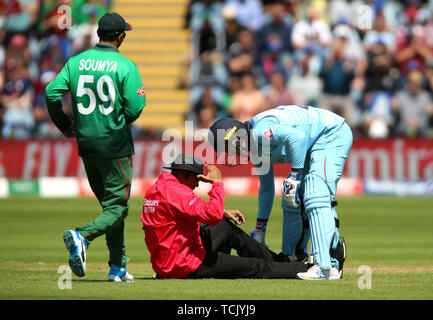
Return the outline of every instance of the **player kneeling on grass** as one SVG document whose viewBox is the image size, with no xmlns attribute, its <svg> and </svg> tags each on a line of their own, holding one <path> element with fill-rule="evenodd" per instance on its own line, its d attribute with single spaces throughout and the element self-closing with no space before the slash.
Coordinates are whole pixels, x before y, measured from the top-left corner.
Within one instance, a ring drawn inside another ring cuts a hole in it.
<svg viewBox="0 0 433 320">
<path fill-rule="evenodd" d="M 108 281 L 119 282 L 129 282 L 134 279 L 126 270 L 127 260 L 124 239 L 124 220 L 128 213 L 132 173 L 131 156 L 134 152 L 134 148 L 130 124 L 138 118 L 145 104 L 145 95 L 138 69 L 134 63 L 121 55 L 118 50 L 131 26 L 117 13 L 107 13 L 98 21 L 98 34 L 100 41 L 95 47 L 71 58 L 52 82 L 46 87 L 46 98 L 48 110 L 52 121 L 67 138 L 76 138 L 79 154 L 82 158 L 90 186 L 97 198 L 103 210 L 102 214 L 93 222 L 65 232 L 63 236 L 65 245 L 69 252 L 69 265 L 76 276 L 83 277 L 86 272 L 86 249 L 95 238 L 105 234 L 108 249 L 110 270 L 108 276 Z M 72 99 L 73 121 L 62 111 L 62 96 L 70 90 Z"/>
<path fill-rule="evenodd" d="M 187 154 L 179 154 L 169 168 L 171 173 L 164 171 L 146 193 L 141 218 L 145 235 L 145 242 L 150 253 L 152 266 L 159 278 L 295 278 L 297 273 L 307 271 L 309 265 L 299 262 L 290 263 L 277 261 L 281 257 L 253 239 L 237 226 L 245 222 L 243 214 L 237 210 L 224 210 L 224 190 L 221 173 L 218 168 L 212 165 L 205 165 L 200 159 Z M 208 202 L 196 196 L 193 191 L 198 185 L 200 180 L 213 185 L 208 194 L 210 198 Z M 237 251 L 238 256 L 229 254 L 232 248 Z M 207 169 L 207 175 L 203 175 L 204 165 Z"/>
</svg>

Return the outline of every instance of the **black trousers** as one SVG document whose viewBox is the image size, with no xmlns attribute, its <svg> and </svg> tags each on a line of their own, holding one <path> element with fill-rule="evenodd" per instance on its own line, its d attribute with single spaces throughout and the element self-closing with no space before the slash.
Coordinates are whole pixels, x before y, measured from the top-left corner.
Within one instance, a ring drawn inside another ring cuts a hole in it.
<svg viewBox="0 0 433 320">
<path fill-rule="evenodd" d="M 308 265 L 304 263 L 300 263 L 278 262 L 278 255 L 253 239 L 241 229 L 227 219 L 225 217 L 218 225 L 201 227 L 200 235 L 205 248 L 207 252 L 205 259 L 196 271 L 186 277 L 189 278 L 263 278 L 295 278 L 298 272 L 304 272 L 308 269 Z M 238 255 L 230 255 L 231 249 L 235 249 Z"/>
</svg>

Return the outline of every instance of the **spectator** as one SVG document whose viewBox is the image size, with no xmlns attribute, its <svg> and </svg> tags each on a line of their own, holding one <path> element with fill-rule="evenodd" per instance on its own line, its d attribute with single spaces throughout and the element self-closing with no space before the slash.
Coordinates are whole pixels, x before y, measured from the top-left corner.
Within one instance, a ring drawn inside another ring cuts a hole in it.
<svg viewBox="0 0 433 320">
<path fill-rule="evenodd" d="M 14 68 L 6 71 L 6 79 L 1 98 L 1 106 L 2 104 L 4 109 L 3 118 L 3 127 L 2 136 L 6 138 L 26 139 L 31 137 L 32 132 L 34 125 L 34 120 L 32 112 L 32 88 L 28 69 L 23 67 L 19 68 Z"/>
<path fill-rule="evenodd" d="M 404 14 L 408 24 L 403 25 L 396 29 L 395 33 L 396 37 L 396 49 L 394 58 L 399 70 L 403 75 L 407 75 L 412 69 L 416 69 L 422 72 L 425 70 L 425 63 L 427 59 L 433 58 L 433 47 L 429 47 L 426 37 L 426 29 L 417 19 L 417 15 L 419 12 L 418 6 L 410 6 L 405 9 Z"/>
<path fill-rule="evenodd" d="M 265 110 L 265 102 L 264 97 L 260 90 L 258 90 L 256 85 L 255 78 L 252 74 L 246 73 L 241 78 L 241 88 L 234 93 L 231 105 L 229 106 L 228 113 L 231 114 L 234 119 L 241 121 L 246 121 L 250 119 L 255 115 L 260 112 Z"/>
<path fill-rule="evenodd" d="M 38 73 L 37 60 L 30 49 L 30 43 L 29 38 L 22 34 L 15 34 L 10 40 L 9 44 L 7 48 L 6 55 L 7 64 L 13 64 L 13 66 L 19 69 L 24 68 L 28 69 L 29 73 L 30 79 L 35 79 Z M 31 38 L 32 42 L 35 39 Z"/>
<path fill-rule="evenodd" d="M 45 89 L 49 82 L 53 80 L 57 74 L 50 58 L 51 57 L 46 56 L 41 60 L 39 70 L 40 68 L 40 74 L 37 80 L 33 85 L 34 89 L 33 108 L 33 114 L 35 121 L 34 136 L 40 138 L 60 138 L 63 136 L 61 133 L 54 125 L 51 121 L 46 107 L 45 98 Z"/>
<path fill-rule="evenodd" d="M 347 40 L 344 49 L 344 56 L 358 64 L 357 69 L 361 69 L 360 64 L 365 63 L 366 55 L 362 42 L 357 31 L 347 24 L 341 23 L 335 26 L 333 33 L 334 38 L 344 38 Z"/>
<path fill-rule="evenodd" d="M 374 5 L 375 0 L 371 1 L 359 0 L 329 0 L 327 8 L 327 16 L 329 20 L 329 24 L 333 27 L 339 24 L 346 24 L 359 31 L 364 32 L 366 28 L 367 30 L 371 29 L 371 24 L 373 16 L 373 12 L 371 6 L 367 7 L 365 6 L 371 3 Z M 386 4 L 391 1 L 386 0 Z"/>
<path fill-rule="evenodd" d="M 255 45 L 253 32 L 246 28 L 242 28 L 238 34 L 237 41 L 230 46 L 226 55 L 228 69 L 231 75 L 237 75 L 239 76 L 246 72 L 251 72 L 258 60 L 258 53 Z"/>
<path fill-rule="evenodd" d="M 267 46 L 269 42 L 269 37 L 273 37 L 277 36 L 279 40 L 282 45 L 282 51 L 286 53 L 291 53 L 293 49 L 291 41 L 293 25 L 289 24 L 285 18 L 285 17 L 290 15 L 284 11 L 284 3 L 281 1 L 277 1 L 269 5 L 269 21 L 266 21 L 262 27 L 257 31 L 258 47 L 260 52 L 262 53 L 267 50 Z"/>
<path fill-rule="evenodd" d="M 394 33 L 389 29 L 386 23 L 385 15 L 381 14 L 376 16 L 376 20 L 374 25 L 374 29 L 367 32 L 364 38 L 364 47 L 367 52 L 372 50 L 375 44 L 380 42 L 384 44 L 388 52 L 394 54 L 396 46 L 396 42 Z"/>
<path fill-rule="evenodd" d="M 345 37 L 341 37 L 336 39 L 323 65 L 320 75 L 324 84 L 320 104 L 323 107 L 343 116 L 350 126 L 354 126 L 356 111 L 353 101 L 350 95 L 351 89 L 351 83 L 355 76 L 355 66 L 353 61 L 349 60 L 345 57 L 344 52 L 348 39 Z"/>
<path fill-rule="evenodd" d="M 6 137 L 23 139 L 31 137 L 31 131 L 34 125 L 34 121 L 31 110 L 33 93 L 30 74 L 31 56 L 28 46 L 28 42 L 26 36 L 22 34 L 15 34 L 10 40 L 6 53 L 5 60 L 5 82 L 2 90 L 1 103 L 3 107 L 3 136 Z"/>
<path fill-rule="evenodd" d="M 200 29 L 197 33 L 198 41 L 198 54 L 202 54 L 203 52 L 216 50 L 217 48 L 217 39 L 218 35 L 214 30 L 211 25 L 209 17 L 207 13 L 203 19 L 203 24 Z"/>
<path fill-rule="evenodd" d="M 98 26 L 97 23 L 99 15 L 99 10 L 95 8 L 89 12 L 89 19 L 87 22 L 75 25 L 73 25 L 69 32 L 68 36 L 72 39 L 73 53 L 77 54 L 84 51 L 89 49 L 95 46 L 99 41 L 97 34 L 97 30 Z M 92 8 L 91 6 L 89 10 Z"/>
<path fill-rule="evenodd" d="M 433 60 L 428 60 L 426 63 L 425 80 L 424 86 L 423 88 L 427 91 L 433 96 Z"/>
<path fill-rule="evenodd" d="M 425 134 L 429 124 L 429 120 L 433 114 L 433 108 L 431 96 L 428 92 L 422 89 L 423 76 L 421 72 L 414 70 L 408 73 L 405 90 L 401 90 L 398 92 L 393 100 L 393 106 L 398 113 L 400 121 L 397 125 L 397 134 L 410 137 L 420 136 Z"/>
<path fill-rule="evenodd" d="M 44 18 L 44 23 L 45 37 L 50 37 L 56 39 L 62 56 L 62 61 L 67 61 L 72 55 L 72 45 L 71 41 L 68 37 L 68 27 L 69 26 L 65 25 L 66 21 L 64 17 L 64 13 L 60 6 L 70 6 L 72 0 L 55 0 L 55 6 L 50 10 L 46 14 Z"/>
<path fill-rule="evenodd" d="M 44 50 L 42 51 L 42 55 L 41 59 L 48 57 L 51 62 L 52 66 L 56 72 L 57 74 L 61 70 L 66 62 L 65 57 L 61 50 L 59 43 L 59 37 L 55 36 L 56 35 L 52 35 L 47 38 L 44 39 L 44 45 L 43 43 Z"/>
<path fill-rule="evenodd" d="M 253 32 L 250 29 L 242 28 L 238 35 L 238 41 L 231 46 L 226 54 L 226 63 L 230 76 L 235 76 L 242 77 L 243 74 L 248 73 L 252 73 L 254 76 L 259 87 L 260 87 L 266 83 L 266 79 L 264 79 L 260 62 L 260 55 L 255 44 Z"/>
<path fill-rule="evenodd" d="M 4 46 L 0 46 L 0 92 L 2 91 L 4 84 L 5 68 L 6 52 L 5 48 Z M 5 34 L 2 31 L 0 27 L 0 43 L 2 43 Z"/>
<path fill-rule="evenodd" d="M 222 11 L 222 14 L 225 21 L 225 50 L 223 51 L 227 52 L 230 47 L 237 41 L 239 32 L 240 32 L 241 28 L 239 24 L 236 20 L 236 15 L 234 9 L 228 6 L 225 6 Z"/>
<path fill-rule="evenodd" d="M 368 66 L 368 60 L 360 38 L 358 32 L 347 24 L 339 24 L 335 26 L 333 33 L 335 38 L 339 38 L 346 39 L 346 44 L 343 50 L 343 54 L 346 59 L 353 62 L 355 66 L 355 76 L 351 84 L 350 94 L 354 104 L 355 104 L 356 110 L 361 109 L 363 92 L 365 89 L 365 73 Z M 357 134 L 356 129 L 353 133 Z"/>
<path fill-rule="evenodd" d="M 385 91 L 393 93 L 396 89 L 397 83 L 396 75 L 393 71 L 394 64 L 393 63 L 393 58 L 391 54 L 387 49 L 386 45 L 382 42 L 379 41 L 371 44 L 369 50 L 367 54 L 367 58 L 368 64 L 365 76 L 366 82 L 366 92 Z"/>
<path fill-rule="evenodd" d="M 392 97 L 392 93 L 387 91 L 376 91 L 368 94 L 366 98 L 366 104 L 368 105 L 368 109 L 365 114 L 363 118 L 362 125 L 364 131 L 369 137 L 374 138 L 384 138 L 389 136 L 392 132 L 396 120 L 395 113 L 392 107 L 391 101 Z"/>
<path fill-rule="evenodd" d="M 212 21 L 213 27 L 222 27 L 221 22 L 223 21 L 220 16 L 224 5 L 224 0 L 191 0 L 188 5 L 187 10 L 185 17 L 185 22 L 184 24 L 186 28 L 189 28 L 194 31 L 197 31 L 201 29 L 205 18 L 210 15 L 212 17 Z"/>
<path fill-rule="evenodd" d="M 397 86 L 397 77 L 393 71 L 393 58 L 386 45 L 378 37 L 377 42 L 373 42 L 369 45 L 369 49 L 367 53 L 368 65 L 365 76 L 366 82 L 364 103 L 366 108 L 363 121 L 363 128 L 369 137 L 378 138 L 383 138 L 389 136 L 395 121 L 395 115 L 391 104 L 391 100 Z"/>
<path fill-rule="evenodd" d="M 327 12 L 328 0 L 291 0 L 292 11 L 294 15 L 296 20 L 300 20 L 306 18 L 309 14 L 310 9 L 315 11 L 317 15 L 321 17 L 324 21 L 328 20 Z"/>
<path fill-rule="evenodd" d="M 432 47 L 433 47 L 433 14 L 430 14 L 425 24 L 425 29 L 424 27 L 425 33 L 425 38 L 427 46 Z M 432 6 L 432 11 L 429 11 L 433 13 L 433 2 L 431 2 Z"/>
<path fill-rule="evenodd" d="M 206 87 L 210 87 L 214 101 L 220 105 L 221 105 L 225 92 L 225 88 L 228 83 L 228 74 L 222 58 L 219 53 L 206 51 L 200 55 L 200 60 L 193 62 L 193 63 L 190 69 L 190 77 L 189 84 L 191 89 L 190 92 L 190 105 L 195 106 L 201 98 Z"/>
<path fill-rule="evenodd" d="M 90 25 L 94 24 L 94 15 L 103 13 L 108 8 L 107 1 L 85 0 L 57 0 L 53 1 L 21 0 L 0 1 L 0 40 L 2 44 L 0 51 L 0 120 L 4 125 L 1 131 L 4 137 L 24 138 L 39 137 L 57 137 L 51 130 L 53 126 L 47 117 L 45 102 L 43 96 L 43 89 L 47 82 L 63 67 L 64 63 L 69 56 L 77 53 L 87 46 L 92 46 Z M 80 30 L 78 36 L 72 32 L 69 34 L 71 26 L 65 25 L 69 20 L 64 18 L 65 10 L 59 10 L 61 5 L 68 5 L 72 7 L 72 29 Z M 67 113 L 67 105 L 71 103 L 70 98 L 66 97 L 64 101 Z M 77 46 L 71 44 L 80 42 Z"/>
<path fill-rule="evenodd" d="M 240 77 L 238 76 L 230 76 L 229 81 L 229 83 L 225 91 L 225 93 L 222 106 L 223 110 L 227 110 L 229 107 L 231 105 L 234 93 L 240 89 L 241 85 Z"/>
<path fill-rule="evenodd" d="M 8 1 L 1 1 L 0 6 L 0 15 L 5 17 L 4 25 L 3 27 L 6 33 L 6 37 L 5 42 L 8 43 L 10 39 L 16 34 L 24 34 L 28 37 L 32 31 L 32 27 L 37 23 L 37 16 L 39 8 L 39 1 L 35 0 L 10 0 Z"/>
<path fill-rule="evenodd" d="M 96 20 L 96 24 L 100 17 L 102 17 L 107 11 L 109 6 L 107 2 L 112 0 L 107 1 L 95 0 L 72 0 L 72 7 L 73 13 L 72 11 L 74 21 L 76 26 L 91 24 L 91 25 L 95 24 L 94 20 Z"/>
<path fill-rule="evenodd" d="M 266 83 L 269 83 L 271 75 L 276 72 L 282 73 L 286 78 L 289 77 L 291 69 L 292 63 L 291 59 L 284 55 L 283 51 L 283 45 L 280 39 L 277 34 L 273 34 L 268 37 L 266 51 L 263 53 L 261 63 L 263 76 L 264 76 Z"/>
<path fill-rule="evenodd" d="M 301 19 L 295 23 L 292 34 L 292 44 L 296 50 L 303 49 L 307 46 L 313 44 L 315 45 L 320 53 L 322 52 L 324 48 L 328 47 L 332 41 L 332 34 L 330 30 L 329 25 L 321 19 L 320 15 L 320 11 L 315 7 L 311 7 L 307 9 L 307 14 L 306 18 Z"/>
<path fill-rule="evenodd" d="M 194 134 L 194 140 L 200 141 L 206 139 L 208 132 L 208 128 L 212 125 L 216 118 L 219 109 L 219 107 L 212 98 L 212 94 L 210 88 L 206 88 L 199 102 L 195 108 L 196 119 L 195 123 L 197 124 Z"/>
<path fill-rule="evenodd" d="M 285 76 L 283 72 L 273 72 L 270 77 L 270 84 L 261 90 L 264 94 L 265 98 L 265 108 L 268 109 L 280 106 L 296 104 L 295 103 L 294 99 L 287 85 Z"/>
<path fill-rule="evenodd" d="M 224 51 L 224 20 L 221 14 L 224 2 L 216 0 L 202 0 L 200 1 L 194 1 L 191 3 L 186 17 L 189 22 L 189 27 L 193 35 L 193 41 L 196 52 L 196 57 L 205 51 L 213 50 Z"/>
<path fill-rule="evenodd" d="M 234 9 L 236 16 L 237 21 L 240 25 L 252 30 L 256 31 L 262 26 L 263 20 L 263 9 L 262 5 L 261 0 L 227 0 L 226 5 Z"/>
<path fill-rule="evenodd" d="M 296 68 L 289 81 L 289 88 L 293 95 L 294 103 L 296 104 L 303 105 L 318 106 L 318 102 L 322 89 L 323 85 L 321 80 L 316 73 L 310 71 L 310 61 L 313 57 L 312 53 L 307 52 L 299 62 L 299 68 Z"/>
<path fill-rule="evenodd" d="M 384 2 L 383 13 L 385 17 L 385 19 L 387 23 L 391 29 L 394 29 L 399 26 L 399 16 L 400 18 L 404 9 L 402 1 L 394 0 L 388 0 Z"/>
<path fill-rule="evenodd" d="M 295 65 L 302 60 L 304 56 L 307 52 L 314 56 L 309 61 L 310 65 L 309 68 L 311 72 L 318 74 L 322 68 L 321 64 L 326 54 L 327 49 L 332 41 L 332 34 L 328 24 L 321 19 L 321 10 L 317 7 L 313 6 L 306 9 L 306 15 L 296 22 L 293 28 L 291 41 L 294 49 L 293 59 Z"/>
<path fill-rule="evenodd" d="M 27 45 L 28 42 L 26 37 L 22 34 L 16 34 L 11 38 L 8 48 L 7 46 L 5 61 L 6 65 L 9 70 L 21 69 L 28 68 L 30 64 L 31 58 L 30 52 Z"/>
<path fill-rule="evenodd" d="M 350 2 L 352 1 L 342 0 L 329 0 L 328 3 L 328 13 L 329 21 L 331 25 L 336 25 L 340 23 L 342 21 L 350 22 L 351 18 L 351 7 Z"/>
</svg>

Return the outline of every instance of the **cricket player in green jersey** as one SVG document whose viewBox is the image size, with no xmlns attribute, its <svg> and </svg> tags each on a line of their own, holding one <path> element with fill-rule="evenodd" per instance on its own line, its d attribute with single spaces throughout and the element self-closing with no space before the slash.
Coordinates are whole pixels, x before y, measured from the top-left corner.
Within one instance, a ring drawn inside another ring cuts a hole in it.
<svg viewBox="0 0 433 320">
<path fill-rule="evenodd" d="M 46 87 L 46 100 L 49 113 L 53 122 L 66 137 L 77 139 L 79 155 L 83 161 L 89 183 L 103 210 L 95 221 L 78 227 L 74 230 L 66 230 L 62 237 L 69 252 L 69 264 L 75 275 L 82 277 L 86 272 L 86 250 L 94 239 L 105 234 L 109 255 L 109 270 L 108 281 L 121 282 L 129 282 L 134 279 L 126 270 L 127 260 L 124 238 L 124 220 L 128 213 L 132 173 L 131 155 L 135 153 L 130 126 L 140 115 L 146 103 L 145 93 L 138 69 L 135 64 L 120 54 L 118 50 L 131 26 L 117 13 L 106 13 L 98 22 L 99 43 L 93 48 L 70 58 L 54 80 Z M 73 120 L 62 111 L 61 96 L 71 91 L 73 111 Z"/>
</svg>

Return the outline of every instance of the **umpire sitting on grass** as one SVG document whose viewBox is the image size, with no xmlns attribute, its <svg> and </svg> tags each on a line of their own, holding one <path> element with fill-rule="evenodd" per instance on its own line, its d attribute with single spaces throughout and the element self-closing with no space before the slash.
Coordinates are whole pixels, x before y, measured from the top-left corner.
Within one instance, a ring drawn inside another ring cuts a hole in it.
<svg viewBox="0 0 433 320">
<path fill-rule="evenodd" d="M 167 169 L 171 169 L 171 173 L 164 171 L 146 193 L 141 217 L 147 247 L 151 255 L 151 262 L 154 270 L 159 278 L 295 278 L 297 273 L 308 270 L 308 265 L 300 262 L 291 263 L 278 261 L 278 255 L 253 239 L 237 226 L 245 222 L 243 214 L 237 210 L 224 210 L 224 189 L 220 170 L 213 165 L 204 165 L 199 158 L 186 154 L 180 154 Z M 198 185 L 200 181 L 211 183 L 212 187 L 208 194 L 210 198 L 208 202 L 196 196 L 193 191 Z M 232 248 L 237 251 L 238 256 L 229 254 Z M 207 167 L 207 176 L 203 172 L 203 166 Z"/>
</svg>

